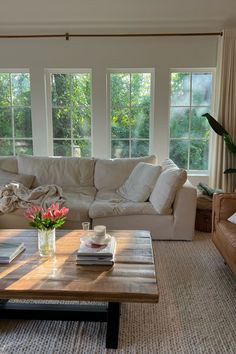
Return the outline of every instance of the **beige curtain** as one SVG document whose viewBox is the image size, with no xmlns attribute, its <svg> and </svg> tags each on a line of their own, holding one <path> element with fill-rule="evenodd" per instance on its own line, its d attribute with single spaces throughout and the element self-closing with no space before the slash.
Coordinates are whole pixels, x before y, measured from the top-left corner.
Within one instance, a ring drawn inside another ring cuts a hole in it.
<svg viewBox="0 0 236 354">
<path fill-rule="evenodd" d="M 226 29 L 220 44 L 220 53 L 218 59 L 219 88 L 218 94 L 216 94 L 216 97 L 218 108 L 216 112 L 216 117 L 232 137 L 235 144 L 236 144 L 236 29 Z M 210 177 L 210 183 L 213 187 L 222 188 L 226 192 L 232 192 L 236 187 L 236 174 L 223 174 L 223 171 L 227 168 L 236 168 L 236 155 L 229 152 L 225 146 L 223 138 L 213 133 L 212 158 Z"/>
</svg>

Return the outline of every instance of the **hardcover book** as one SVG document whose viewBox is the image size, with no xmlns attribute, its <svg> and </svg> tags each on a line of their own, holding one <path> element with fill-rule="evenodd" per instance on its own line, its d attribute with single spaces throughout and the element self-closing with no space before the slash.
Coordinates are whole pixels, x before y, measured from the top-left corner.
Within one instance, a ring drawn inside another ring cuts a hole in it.
<svg viewBox="0 0 236 354">
<path fill-rule="evenodd" d="M 114 258 L 116 242 L 114 237 L 111 237 L 111 239 L 109 243 L 105 245 L 95 245 L 91 243 L 89 239 L 86 241 L 81 242 L 80 247 L 77 253 L 76 261 L 78 265 L 113 265 L 114 263 Z"/>
<path fill-rule="evenodd" d="M 4 242 L 0 242 L 0 263 L 9 263 L 18 255 L 25 250 L 25 248 L 24 243 L 16 243 Z"/>
</svg>

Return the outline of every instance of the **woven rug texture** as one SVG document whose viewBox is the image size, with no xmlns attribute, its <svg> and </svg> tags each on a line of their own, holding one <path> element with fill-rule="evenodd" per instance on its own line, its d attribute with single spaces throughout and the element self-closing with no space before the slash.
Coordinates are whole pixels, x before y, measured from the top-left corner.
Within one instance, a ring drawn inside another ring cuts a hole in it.
<svg viewBox="0 0 236 354">
<path fill-rule="evenodd" d="M 159 286 L 160 300 L 158 304 L 123 304 L 120 324 L 119 345 L 119 350 L 105 350 L 105 341 L 106 325 L 102 323 L 88 323 L 68 321 L 36 321 L 0 320 L 0 353 L 9 354 L 97 354 L 104 353 L 129 354 L 155 354 L 236 354 L 236 278 L 224 263 L 222 258 L 211 241 L 210 234 L 197 232 L 193 242 L 175 241 L 154 241 L 154 250 L 156 261 L 156 269 Z"/>
</svg>

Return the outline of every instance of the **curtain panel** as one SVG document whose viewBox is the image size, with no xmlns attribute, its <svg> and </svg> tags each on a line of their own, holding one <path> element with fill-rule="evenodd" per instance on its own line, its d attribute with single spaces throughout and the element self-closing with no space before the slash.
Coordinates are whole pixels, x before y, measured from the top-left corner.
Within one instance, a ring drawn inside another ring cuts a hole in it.
<svg viewBox="0 0 236 354">
<path fill-rule="evenodd" d="M 236 142 L 236 29 L 225 29 L 223 36 L 219 41 L 219 48 L 217 69 L 218 73 L 218 89 L 216 93 L 216 106 L 217 104 L 216 117 L 218 120 L 230 134 L 235 144 Z M 232 192 L 236 187 L 236 174 L 223 174 L 223 171 L 227 168 L 236 168 L 236 154 L 230 153 L 226 147 L 221 136 L 215 136 L 213 132 L 213 143 L 211 148 L 212 152 L 212 160 L 210 163 L 210 184 L 214 187 L 221 188 L 226 192 Z"/>
</svg>

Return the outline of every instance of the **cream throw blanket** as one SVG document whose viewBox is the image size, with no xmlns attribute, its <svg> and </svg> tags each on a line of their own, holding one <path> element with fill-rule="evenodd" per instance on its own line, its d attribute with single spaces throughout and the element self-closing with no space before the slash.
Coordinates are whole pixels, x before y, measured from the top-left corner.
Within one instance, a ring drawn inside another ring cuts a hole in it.
<svg viewBox="0 0 236 354">
<path fill-rule="evenodd" d="M 6 185 L 0 186 L 0 212 L 4 213 L 8 213 L 13 211 L 18 208 L 27 208 L 36 205 L 41 206 L 44 210 L 48 207 L 53 203 L 57 203 L 61 206 L 66 200 L 63 194 L 62 188 L 54 184 L 50 185 L 43 185 L 31 190 L 26 187 L 20 183 L 11 183 Z"/>
</svg>

